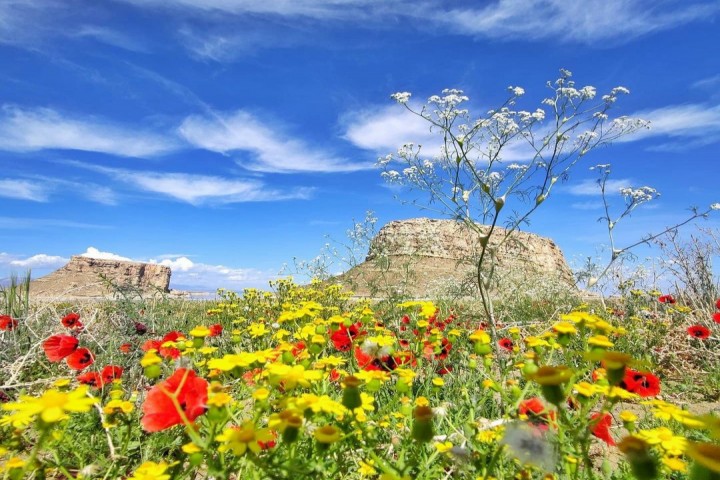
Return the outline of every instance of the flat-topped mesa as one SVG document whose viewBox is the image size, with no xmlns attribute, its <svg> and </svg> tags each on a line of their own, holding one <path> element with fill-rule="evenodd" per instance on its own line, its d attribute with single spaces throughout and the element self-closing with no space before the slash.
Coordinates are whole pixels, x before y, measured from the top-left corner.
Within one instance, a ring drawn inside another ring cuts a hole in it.
<svg viewBox="0 0 720 480">
<path fill-rule="evenodd" d="M 50 274 L 31 282 L 31 295 L 41 297 L 105 297 L 113 293 L 111 284 L 120 288 L 131 288 L 143 293 L 168 293 L 171 274 L 171 269 L 166 266 L 148 263 L 102 259 L 80 256 L 73 256 L 68 264 Z"/>
<path fill-rule="evenodd" d="M 345 284 L 360 296 L 375 296 L 372 291 L 378 284 L 413 297 L 427 297 L 437 294 L 450 285 L 472 285 L 476 276 L 476 262 L 479 257 L 481 233 L 470 228 L 458 221 L 417 218 L 400 221 L 393 221 L 382 227 L 371 243 L 366 261 L 336 278 L 338 282 Z M 495 277 L 501 281 L 510 282 L 509 288 L 519 280 L 524 282 L 532 280 L 551 281 L 570 287 L 574 286 L 573 276 L 561 251 L 552 240 L 534 234 L 518 231 L 511 233 L 504 242 L 508 230 L 496 227 L 489 239 L 488 249 L 493 251 L 495 258 Z M 490 226 L 478 226 L 481 231 L 488 231 Z"/>
</svg>

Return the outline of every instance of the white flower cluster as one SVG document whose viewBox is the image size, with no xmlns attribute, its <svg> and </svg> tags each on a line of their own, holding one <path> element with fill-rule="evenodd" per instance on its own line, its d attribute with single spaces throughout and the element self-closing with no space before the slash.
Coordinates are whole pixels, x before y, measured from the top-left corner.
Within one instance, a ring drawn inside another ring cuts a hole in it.
<svg viewBox="0 0 720 480">
<path fill-rule="evenodd" d="M 508 89 L 514 96 L 521 96 L 525 94 L 525 90 L 521 87 L 515 86 L 509 86 Z"/>
<path fill-rule="evenodd" d="M 526 123 L 530 123 L 533 121 L 542 121 L 545 117 L 545 111 L 539 108 L 535 112 L 531 113 L 526 111 L 521 111 L 517 112 L 522 122 Z"/>
<path fill-rule="evenodd" d="M 720 210 L 720 203 L 714 203 L 710 205 L 710 209 L 713 210 Z"/>
<path fill-rule="evenodd" d="M 609 94 L 602 97 L 602 100 L 608 103 L 613 103 L 617 100 L 618 94 L 629 94 L 630 90 L 622 86 L 614 87 Z"/>
<path fill-rule="evenodd" d="M 444 89 L 442 92 L 442 97 L 435 95 L 431 96 L 428 100 L 429 103 L 433 103 L 442 108 L 455 107 L 461 103 L 469 100 L 469 97 L 463 95 L 463 90 L 455 89 Z"/>
<path fill-rule="evenodd" d="M 651 187 L 647 186 L 643 186 L 636 189 L 634 188 L 628 187 L 620 189 L 620 192 L 626 199 L 631 204 L 638 204 L 646 202 L 652 200 L 660 195 L 657 190 Z"/>
<path fill-rule="evenodd" d="M 406 104 L 409 100 L 412 94 L 409 92 L 398 92 L 391 95 L 392 100 L 393 99 L 397 102 L 401 104 Z"/>
</svg>

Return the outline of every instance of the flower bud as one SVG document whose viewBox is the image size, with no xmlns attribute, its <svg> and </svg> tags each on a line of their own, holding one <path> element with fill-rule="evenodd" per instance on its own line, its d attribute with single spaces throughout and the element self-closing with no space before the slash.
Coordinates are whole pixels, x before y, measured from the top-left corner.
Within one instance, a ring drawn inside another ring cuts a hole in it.
<svg viewBox="0 0 720 480">
<path fill-rule="evenodd" d="M 432 440 L 434 436 L 432 421 L 433 415 L 434 415 L 432 409 L 428 406 L 418 406 L 413 411 L 413 423 L 411 433 L 411 437 L 418 442 L 428 442 Z"/>
<path fill-rule="evenodd" d="M 345 378 L 343 381 L 345 387 L 343 391 L 342 401 L 342 405 L 351 410 L 360 407 L 362 403 L 359 387 L 363 381 L 352 375 Z"/>
<path fill-rule="evenodd" d="M 636 436 L 630 435 L 622 440 L 617 446 L 625 455 L 630 465 L 634 476 L 639 480 L 653 480 L 657 478 L 659 473 L 657 464 L 651 452 L 648 444 L 643 440 Z"/>
</svg>

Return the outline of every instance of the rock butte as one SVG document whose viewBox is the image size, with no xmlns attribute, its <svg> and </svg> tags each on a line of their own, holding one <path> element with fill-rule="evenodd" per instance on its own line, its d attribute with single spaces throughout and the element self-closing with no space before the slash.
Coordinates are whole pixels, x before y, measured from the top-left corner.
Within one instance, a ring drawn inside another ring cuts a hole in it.
<svg viewBox="0 0 720 480">
<path fill-rule="evenodd" d="M 476 269 L 473 259 L 479 258 L 479 235 L 458 221 L 417 218 L 391 222 L 383 227 L 372 241 L 366 261 L 332 280 L 353 290 L 357 296 L 379 297 L 391 291 L 417 298 L 430 297 L 447 291 L 451 285 L 473 285 Z M 495 249 L 496 261 L 495 277 L 501 278 L 511 276 L 524 280 L 551 281 L 574 288 L 573 276 L 559 247 L 550 239 L 526 232 L 513 232 L 503 244 L 498 246 L 499 242 L 507 235 L 507 230 L 496 227 L 489 241 L 489 248 Z M 481 225 L 485 232 L 490 227 Z"/>
<path fill-rule="evenodd" d="M 104 298 L 114 293 L 107 280 L 118 287 L 134 289 L 138 292 L 146 294 L 163 293 L 169 292 L 169 284 L 172 270 L 168 267 L 156 264 L 91 258 L 83 256 L 73 256 L 68 264 L 58 270 L 31 282 L 30 289 L 32 297 L 51 298 Z"/>
</svg>

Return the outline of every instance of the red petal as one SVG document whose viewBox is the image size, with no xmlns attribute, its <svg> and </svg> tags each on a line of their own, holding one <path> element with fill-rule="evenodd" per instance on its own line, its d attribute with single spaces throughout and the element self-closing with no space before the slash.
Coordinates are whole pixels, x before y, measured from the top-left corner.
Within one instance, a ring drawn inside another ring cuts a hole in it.
<svg viewBox="0 0 720 480">
<path fill-rule="evenodd" d="M 94 357 L 92 353 L 86 348 L 79 348 L 66 358 L 66 361 L 69 367 L 76 370 L 82 370 L 90 365 L 94 364 Z"/>
<path fill-rule="evenodd" d="M 58 362 L 76 351 L 79 342 L 75 337 L 67 335 L 53 335 L 46 340 L 43 344 L 44 351 L 48 359 L 52 362 Z"/>
</svg>

